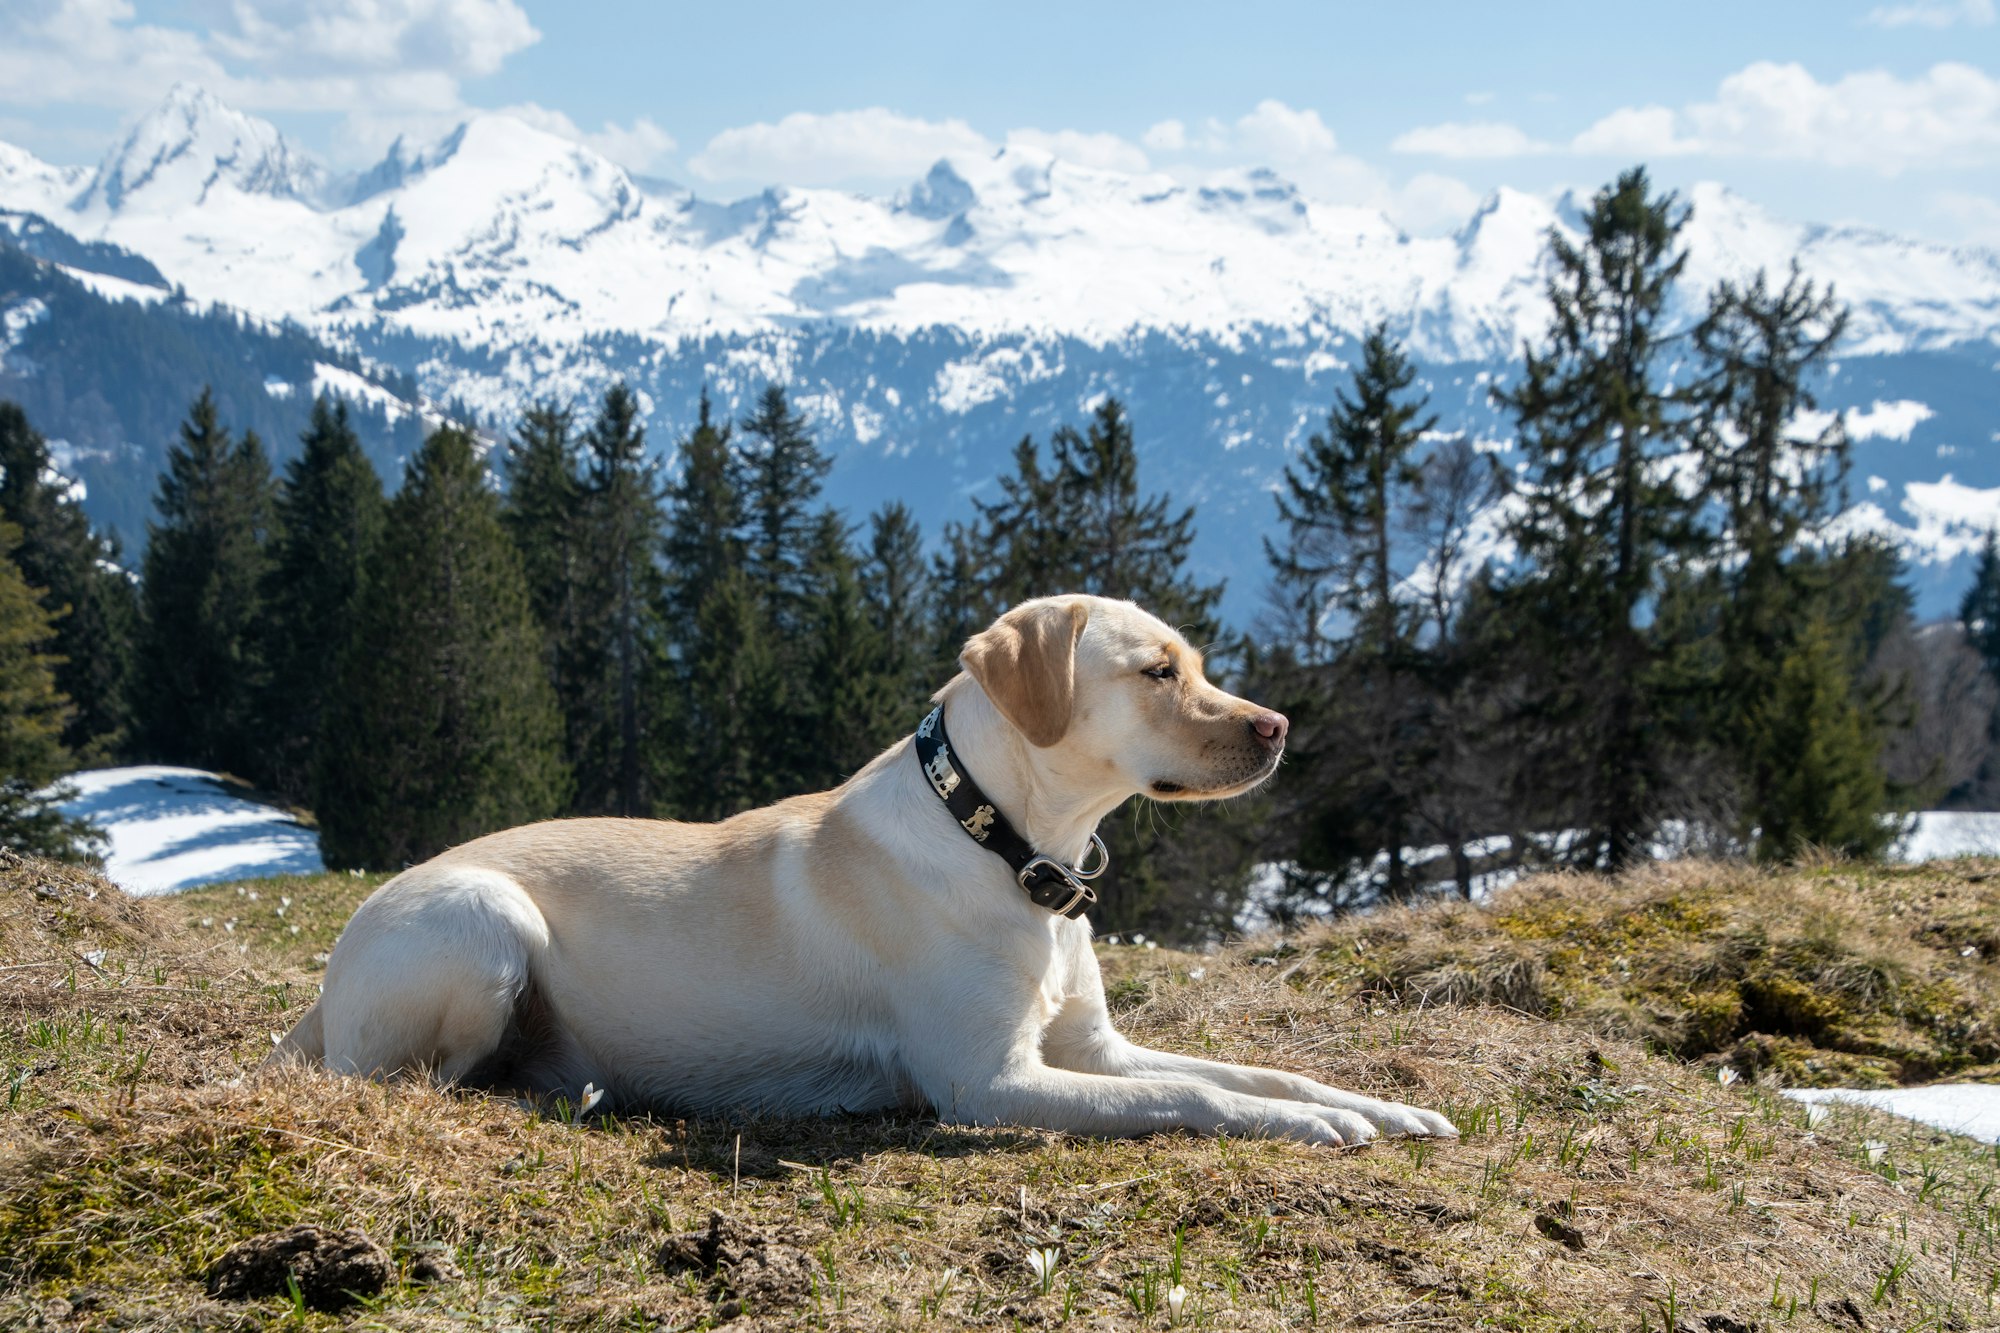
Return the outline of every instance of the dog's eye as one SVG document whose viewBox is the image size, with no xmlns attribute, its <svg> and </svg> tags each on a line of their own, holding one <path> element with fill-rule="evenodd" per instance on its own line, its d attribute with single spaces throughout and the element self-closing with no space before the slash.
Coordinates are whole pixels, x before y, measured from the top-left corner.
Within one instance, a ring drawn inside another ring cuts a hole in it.
<svg viewBox="0 0 2000 1333">
<path fill-rule="evenodd" d="M 1173 679 L 1177 673 L 1176 668 L 1172 663 L 1167 663 L 1143 669 L 1142 674 L 1156 680 L 1166 680 Z"/>
</svg>

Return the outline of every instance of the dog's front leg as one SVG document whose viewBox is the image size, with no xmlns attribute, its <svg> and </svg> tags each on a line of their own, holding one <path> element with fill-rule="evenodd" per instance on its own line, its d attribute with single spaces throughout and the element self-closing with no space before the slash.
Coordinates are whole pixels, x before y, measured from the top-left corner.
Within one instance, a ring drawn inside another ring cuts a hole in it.
<svg viewBox="0 0 2000 1333">
<path fill-rule="evenodd" d="M 1367 1142 L 1376 1134 L 1366 1117 L 1333 1107 L 1249 1095 L 1193 1080 L 1110 1077 L 1055 1068 L 1037 1061 L 1005 1070 L 989 1079 L 966 1083 L 955 1081 L 939 1109 L 944 1120 L 962 1123 L 1030 1126 L 1090 1136 L 1126 1137 L 1179 1129 L 1200 1133 L 1288 1139 L 1334 1146 Z"/>
<path fill-rule="evenodd" d="M 1089 1074 L 1141 1080 L 1194 1081 L 1235 1093 L 1339 1109 L 1362 1117 L 1378 1132 L 1393 1135 L 1458 1137 L 1458 1129 L 1445 1117 L 1435 1112 L 1340 1089 L 1303 1076 L 1261 1067 L 1230 1064 L 1156 1050 L 1135 1044 L 1116 1031 L 1103 1004 L 1101 985 L 1070 997 L 1044 1034 L 1042 1050 L 1049 1064 Z"/>
<path fill-rule="evenodd" d="M 957 1123 L 1030 1126 L 1084 1135 L 1122 1137 L 1182 1129 L 1199 1133 L 1281 1138 L 1335 1146 L 1369 1141 L 1377 1132 L 1365 1117 L 1333 1106 L 1257 1096 L 1194 1079 L 1118 1077 L 1052 1067 L 1041 1058 L 1038 1029 L 1027 1025 L 1010 1032 L 958 1028 L 955 1024 L 930 1028 L 909 1050 L 909 1072 L 943 1119 Z"/>
</svg>

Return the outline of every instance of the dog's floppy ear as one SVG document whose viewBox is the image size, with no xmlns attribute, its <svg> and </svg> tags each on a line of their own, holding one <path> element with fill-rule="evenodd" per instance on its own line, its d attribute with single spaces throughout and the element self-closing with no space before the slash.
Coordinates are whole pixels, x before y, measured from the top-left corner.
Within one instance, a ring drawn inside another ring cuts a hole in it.
<svg viewBox="0 0 2000 1333">
<path fill-rule="evenodd" d="M 959 659 L 962 666 L 975 679 L 1004 717 L 1038 747 L 1054 745 L 1068 730 L 1073 710 L 1075 645 L 1089 617 L 1081 600 L 1040 602 L 1016 608 L 968 641 Z"/>
</svg>

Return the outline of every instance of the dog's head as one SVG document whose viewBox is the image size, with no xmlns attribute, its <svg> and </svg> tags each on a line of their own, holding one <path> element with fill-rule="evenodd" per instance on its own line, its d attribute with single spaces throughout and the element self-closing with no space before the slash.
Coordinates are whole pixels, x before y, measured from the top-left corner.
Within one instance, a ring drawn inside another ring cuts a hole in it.
<svg viewBox="0 0 2000 1333">
<path fill-rule="evenodd" d="M 1217 799 L 1243 793 L 1272 776 L 1282 754 L 1289 723 L 1282 715 L 1226 693 L 1206 680 L 1201 655 L 1168 625 L 1131 603 L 1092 596 L 1072 595 L 1036 599 L 1018 605 L 967 643 L 959 661 L 1002 716 L 1051 761 L 1071 771 L 1101 770 L 1108 784 L 1163 800 Z"/>
</svg>

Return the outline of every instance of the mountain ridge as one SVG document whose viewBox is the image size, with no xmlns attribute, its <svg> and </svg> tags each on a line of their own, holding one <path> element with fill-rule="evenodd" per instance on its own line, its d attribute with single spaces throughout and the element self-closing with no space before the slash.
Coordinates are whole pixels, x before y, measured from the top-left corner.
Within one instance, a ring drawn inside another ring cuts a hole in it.
<svg viewBox="0 0 2000 1333">
<path fill-rule="evenodd" d="M 1107 392 L 1127 398 L 1141 430 L 1148 484 L 1204 503 L 1201 557 L 1232 580 L 1232 615 L 1246 620 L 1262 573 L 1243 533 L 1272 525 L 1268 491 L 1343 384 L 1361 332 L 1380 320 L 1407 343 L 1447 422 L 1503 449 L 1509 432 L 1487 395 L 1546 321 L 1546 235 L 1574 228 L 1587 199 L 1498 189 L 1450 236 L 1410 236 L 1379 212 L 1317 200 L 1275 172 L 1253 166 L 1193 182 L 1084 167 L 1018 143 L 986 155 L 948 155 L 892 196 L 781 187 L 727 203 L 628 173 L 589 149 L 496 113 L 477 114 L 431 145 L 398 141 L 369 169 L 340 175 L 313 163 L 266 123 L 185 87 L 113 144 L 96 168 L 59 168 L 0 143 L 0 208 L 38 214 L 82 244 L 127 250 L 194 302 L 305 330 L 328 345 L 410 379 L 429 400 L 463 402 L 503 428 L 539 396 L 586 400 L 620 377 L 635 384 L 662 453 L 687 426 L 704 385 L 731 411 L 770 380 L 786 381 L 838 463 L 830 494 L 858 510 L 911 492 L 935 518 L 964 517 L 1020 437 L 1078 417 Z M 1800 265 L 1851 304 L 1854 319 L 1824 406 L 1858 413 L 1909 401 L 1928 412 L 1902 439 L 1876 435 L 1857 446 L 1856 475 L 1883 481 L 1858 498 L 1855 520 L 1889 531 L 1942 579 L 1961 556 L 1966 515 L 1984 504 L 1999 516 L 2000 471 L 1991 436 L 2000 256 L 1851 227 L 1781 221 L 1717 184 L 1692 186 L 1680 320 L 1692 321 L 1714 281 Z"/>
</svg>

